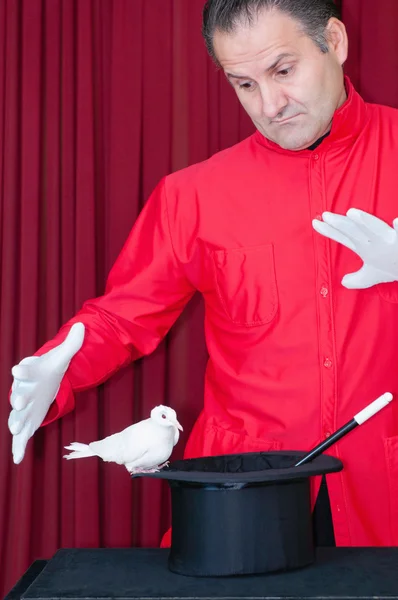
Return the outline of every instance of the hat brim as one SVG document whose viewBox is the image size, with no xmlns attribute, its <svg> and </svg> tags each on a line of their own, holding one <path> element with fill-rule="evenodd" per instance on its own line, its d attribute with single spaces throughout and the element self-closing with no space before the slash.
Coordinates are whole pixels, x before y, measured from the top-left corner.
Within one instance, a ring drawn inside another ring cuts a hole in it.
<svg viewBox="0 0 398 600">
<path fill-rule="evenodd" d="M 344 464 L 337 458 L 333 456 L 322 454 L 305 464 L 297 467 L 293 466 L 307 454 L 302 451 L 275 451 L 273 452 L 263 452 L 232 454 L 179 460 L 173 462 L 168 466 L 155 473 L 136 473 L 131 477 L 146 477 L 191 483 L 216 484 L 224 485 L 233 484 L 243 484 L 275 482 L 292 480 L 341 471 Z"/>
</svg>

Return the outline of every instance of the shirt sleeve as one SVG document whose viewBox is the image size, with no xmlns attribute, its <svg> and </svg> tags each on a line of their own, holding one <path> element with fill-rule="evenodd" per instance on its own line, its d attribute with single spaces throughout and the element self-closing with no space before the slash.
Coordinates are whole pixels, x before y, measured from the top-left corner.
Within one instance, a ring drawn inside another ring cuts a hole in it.
<svg viewBox="0 0 398 600">
<path fill-rule="evenodd" d="M 81 322 L 85 325 L 85 337 L 82 347 L 73 358 L 63 379 L 57 395 L 43 423 L 44 426 L 74 409 L 74 393 L 99 385 L 121 368 L 138 358 L 154 351 L 176 320 L 196 290 L 186 277 L 183 266 L 176 256 L 171 235 L 165 185 L 166 177 L 158 185 L 148 200 L 133 227 L 122 250 L 110 272 L 103 296 L 85 301 L 79 312 L 61 328 L 56 336 L 37 351 L 35 355 L 41 355 L 62 342 L 74 323 Z"/>
</svg>

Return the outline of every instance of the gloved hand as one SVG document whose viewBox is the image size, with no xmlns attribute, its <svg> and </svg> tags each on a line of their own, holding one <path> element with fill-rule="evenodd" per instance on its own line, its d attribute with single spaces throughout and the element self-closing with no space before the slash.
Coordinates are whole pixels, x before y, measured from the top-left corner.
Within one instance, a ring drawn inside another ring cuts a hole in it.
<svg viewBox="0 0 398 600">
<path fill-rule="evenodd" d="M 40 426 L 57 394 L 63 377 L 73 356 L 81 347 L 83 342 L 85 329 L 83 323 L 75 323 L 62 343 L 41 356 L 31 356 L 24 359 L 17 365 L 12 368 L 13 381 L 10 399 L 12 407 L 8 422 L 9 430 L 13 436 L 12 449 L 14 463 L 19 464 L 23 459 L 28 441 Z"/>
<path fill-rule="evenodd" d="M 348 210 L 347 216 L 326 212 L 322 214 L 323 221 L 315 219 L 312 221 L 313 227 L 317 232 L 345 246 L 355 252 L 362 260 L 364 264 L 357 272 L 345 275 L 342 280 L 342 285 L 350 289 L 359 289 L 368 288 L 376 284 L 398 281 L 398 219 L 393 220 L 393 228 L 377 217 L 358 209 L 353 208 Z"/>
</svg>

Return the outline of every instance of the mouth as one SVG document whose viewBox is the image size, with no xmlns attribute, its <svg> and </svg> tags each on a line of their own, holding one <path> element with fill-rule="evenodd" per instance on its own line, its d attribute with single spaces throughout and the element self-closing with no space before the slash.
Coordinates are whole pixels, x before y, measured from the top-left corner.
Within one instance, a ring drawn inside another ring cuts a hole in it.
<svg viewBox="0 0 398 600">
<path fill-rule="evenodd" d="M 180 423 L 176 420 L 174 423 L 175 426 L 181 431 L 183 431 L 183 428 Z"/>
<path fill-rule="evenodd" d="M 282 120 L 276 121 L 272 121 L 274 124 L 281 125 L 291 121 L 300 115 L 295 115 L 293 116 Z"/>
</svg>

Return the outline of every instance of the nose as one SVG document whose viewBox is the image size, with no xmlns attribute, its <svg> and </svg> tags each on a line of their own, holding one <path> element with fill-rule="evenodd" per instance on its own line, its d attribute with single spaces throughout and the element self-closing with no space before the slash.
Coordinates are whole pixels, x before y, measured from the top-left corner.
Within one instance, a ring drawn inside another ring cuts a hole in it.
<svg viewBox="0 0 398 600">
<path fill-rule="evenodd" d="M 262 111 L 263 115 L 271 120 L 277 117 L 281 118 L 288 103 L 286 96 L 282 90 L 278 85 L 271 83 L 262 83 L 260 87 L 262 102 Z"/>
</svg>

